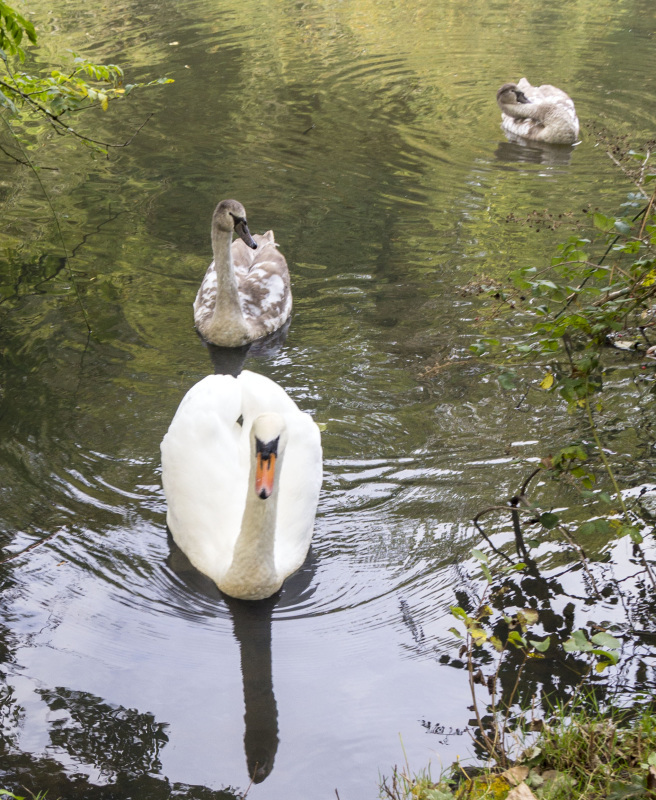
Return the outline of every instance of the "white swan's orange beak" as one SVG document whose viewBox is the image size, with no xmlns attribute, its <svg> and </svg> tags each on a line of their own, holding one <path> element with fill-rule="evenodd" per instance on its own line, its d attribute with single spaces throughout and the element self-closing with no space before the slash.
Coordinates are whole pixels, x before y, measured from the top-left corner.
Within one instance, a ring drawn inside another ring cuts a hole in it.
<svg viewBox="0 0 656 800">
<path fill-rule="evenodd" d="M 258 497 L 265 499 L 269 497 L 273 491 L 276 462 L 276 453 L 271 453 L 264 455 L 259 452 L 256 455 L 255 491 Z"/>
</svg>

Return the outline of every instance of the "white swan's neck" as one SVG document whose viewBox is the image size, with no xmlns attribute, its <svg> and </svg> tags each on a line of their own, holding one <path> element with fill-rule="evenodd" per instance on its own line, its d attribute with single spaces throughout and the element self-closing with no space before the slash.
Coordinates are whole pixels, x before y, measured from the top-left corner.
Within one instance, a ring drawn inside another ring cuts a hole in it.
<svg viewBox="0 0 656 800">
<path fill-rule="evenodd" d="M 211 236 L 215 270 L 217 279 L 216 301 L 206 334 L 206 338 L 212 339 L 212 334 L 216 329 L 216 337 L 225 341 L 228 346 L 239 346 L 249 340 L 248 335 L 249 330 L 241 309 L 231 250 L 232 232 L 223 230 L 213 225 Z"/>
<path fill-rule="evenodd" d="M 232 561 L 228 570 L 219 585 L 220 589 L 231 596 L 249 600 L 259 600 L 270 596 L 280 588 L 283 581 L 276 573 L 274 555 L 275 530 L 278 492 L 278 480 L 272 493 L 266 500 L 258 497 L 255 491 L 255 459 L 252 458 L 246 502 L 240 533 L 236 541 Z M 277 469 L 281 469 L 281 461 L 279 457 Z"/>
</svg>

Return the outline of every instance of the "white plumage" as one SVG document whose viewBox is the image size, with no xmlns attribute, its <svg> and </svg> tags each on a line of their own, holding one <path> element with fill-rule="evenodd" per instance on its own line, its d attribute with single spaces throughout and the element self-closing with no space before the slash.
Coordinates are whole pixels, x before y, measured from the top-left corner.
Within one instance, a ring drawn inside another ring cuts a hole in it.
<svg viewBox="0 0 656 800">
<path fill-rule="evenodd" d="M 233 597 L 254 600 L 274 595 L 286 578 L 302 565 L 310 545 L 322 476 L 322 455 L 319 429 L 310 416 L 301 411 L 281 387 L 265 377 L 245 370 L 237 378 L 227 375 L 210 375 L 192 387 L 183 399 L 162 442 L 162 482 L 168 506 L 167 522 L 173 538 L 195 567 L 215 581 L 220 589 Z M 275 473 L 272 493 L 265 498 L 256 483 L 256 439 L 262 449 L 276 444 Z"/>
<path fill-rule="evenodd" d="M 502 127 L 508 132 L 526 139 L 554 144 L 574 144 L 577 140 L 579 132 L 579 123 L 572 99 L 563 91 L 551 85 L 532 86 L 525 77 L 516 84 L 510 83 L 502 85 L 497 93 L 497 102 L 502 112 Z"/>
</svg>

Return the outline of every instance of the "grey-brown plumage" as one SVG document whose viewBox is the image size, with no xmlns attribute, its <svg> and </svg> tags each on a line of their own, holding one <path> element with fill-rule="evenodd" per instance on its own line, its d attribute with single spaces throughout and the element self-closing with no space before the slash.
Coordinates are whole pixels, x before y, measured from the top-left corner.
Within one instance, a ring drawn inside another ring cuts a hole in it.
<svg viewBox="0 0 656 800">
<path fill-rule="evenodd" d="M 285 258 L 277 248 L 272 231 L 254 237 L 249 233 L 244 206 L 236 200 L 224 200 L 217 205 L 212 218 L 212 244 L 214 259 L 207 270 L 194 302 L 194 321 L 199 332 L 208 342 L 225 347 L 237 347 L 254 341 L 280 328 L 289 317 L 292 307 L 292 302 L 289 273 Z M 240 237 L 232 242 L 233 231 Z"/>
<path fill-rule="evenodd" d="M 497 92 L 497 102 L 502 112 L 502 127 L 510 133 L 530 140 L 556 144 L 574 144 L 577 140 L 579 132 L 579 123 L 572 99 L 563 91 L 552 85 L 533 86 L 523 77 L 517 84 L 509 83 L 502 85 Z"/>
</svg>

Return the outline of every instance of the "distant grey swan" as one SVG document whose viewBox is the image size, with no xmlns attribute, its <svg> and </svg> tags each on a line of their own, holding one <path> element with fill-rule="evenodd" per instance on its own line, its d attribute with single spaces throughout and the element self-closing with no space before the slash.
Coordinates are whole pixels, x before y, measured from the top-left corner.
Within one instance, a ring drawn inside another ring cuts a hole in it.
<svg viewBox="0 0 656 800">
<path fill-rule="evenodd" d="M 237 200 L 222 200 L 213 213 L 211 236 L 214 259 L 208 268 L 194 302 L 194 319 L 197 330 L 208 342 L 225 347 L 237 347 L 250 343 L 275 331 L 282 326 L 291 313 L 292 301 L 288 268 L 284 256 L 278 251 L 272 230 L 260 235 L 251 236 L 247 224 L 245 208 Z M 241 237 L 232 242 L 233 231 Z"/>
<path fill-rule="evenodd" d="M 574 144 L 577 140 L 579 132 L 579 123 L 572 99 L 563 91 L 551 85 L 533 86 L 523 77 L 517 84 L 507 83 L 500 87 L 497 93 L 497 102 L 502 112 L 502 127 L 508 132 L 529 140 L 555 144 Z"/>
</svg>

